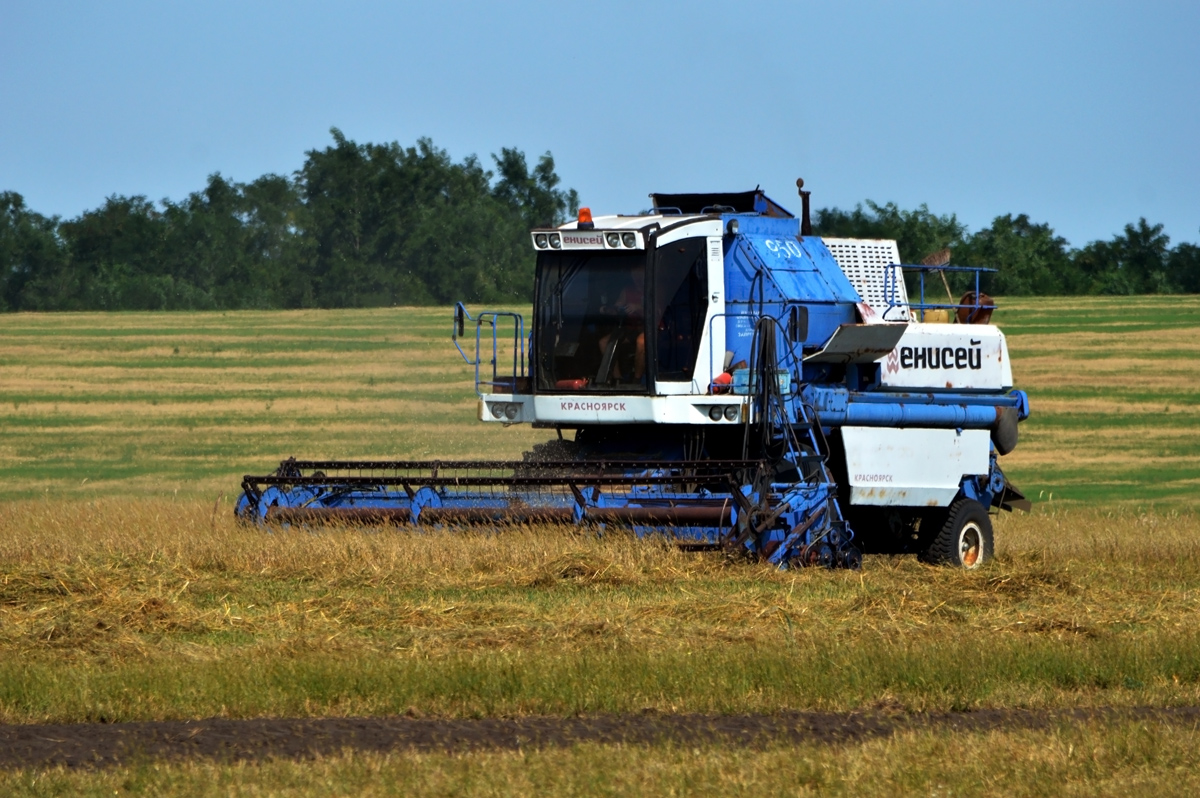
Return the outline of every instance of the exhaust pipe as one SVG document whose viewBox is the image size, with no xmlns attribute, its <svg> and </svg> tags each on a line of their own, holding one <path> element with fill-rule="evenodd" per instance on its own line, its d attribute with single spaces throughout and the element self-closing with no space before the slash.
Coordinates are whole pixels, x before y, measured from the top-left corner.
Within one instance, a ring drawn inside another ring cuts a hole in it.
<svg viewBox="0 0 1200 798">
<path fill-rule="evenodd" d="M 810 213 L 810 201 L 811 191 L 807 191 L 803 190 L 804 182 L 803 178 L 797 178 L 796 183 L 799 195 L 802 202 L 802 207 L 800 231 L 801 236 L 812 236 L 812 231 Z"/>
</svg>

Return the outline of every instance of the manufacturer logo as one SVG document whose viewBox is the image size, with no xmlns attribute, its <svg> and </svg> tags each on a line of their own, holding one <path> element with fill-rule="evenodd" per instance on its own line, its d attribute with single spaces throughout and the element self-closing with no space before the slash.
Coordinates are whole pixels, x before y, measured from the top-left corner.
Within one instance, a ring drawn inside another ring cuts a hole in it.
<svg viewBox="0 0 1200 798">
<path fill-rule="evenodd" d="M 596 232 L 586 232 L 564 231 L 562 234 L 562 242 L 564 247 L 603 247 L 603 234 Z"/>
<path fill-rule="evenodd" d="M 887 373 L 892 374 L 898 372 L 900 369 L 900 356 L 897 349 L 893 349 L 888 355 L 886 360 L 885 369 Z"/>
<path fill-rule="evenodd" d="M 626 402 L 575 401 L 560 401 L 560 411 L 610 412 L 626 412 Z"/>
<path fill-rule="evenodd" d="M 982 350 L 977 341 L 972 341 L 972 347 L 899 347 L 899 366 L 904 369 L 960 369 L 980 370 L 982 366 Z M 893 371 L 891 357 L 889 354 L 888 371 Z"/>
</svg>

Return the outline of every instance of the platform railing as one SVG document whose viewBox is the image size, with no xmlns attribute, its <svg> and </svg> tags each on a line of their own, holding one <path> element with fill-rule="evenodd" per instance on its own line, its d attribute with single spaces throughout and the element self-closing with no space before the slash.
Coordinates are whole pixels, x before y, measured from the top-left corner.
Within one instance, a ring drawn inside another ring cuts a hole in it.
<svg viewBox="0 0 1200 798">
<path fill-rule="evenodd" d="M 918 311 L 920 320 L 928 320 L 928 311 L 946 311 L 948 316 L 953 316 L 963 310 L 967 319 L 974 320 L 989 317 L 995 306 L 981 290 L 980 282 L 982 274 L 998 272 L 992 268 L 948 265 L 899 264 L 899 269 L 891 268 L 885 273 L 884 294 L 888 310 L 906 305 L 915 316 Z M 926 301 L 926 274 L 938 273 L 949 295 L 949 283 L 945 278 L 945 273 L 972 273 L 974 277 L 974 289 L 966 293 L 962 300 L 956 302 L 949 296 L 946 302 Z M 918 279 L 918 291 L 919 301 L 914 302 L 907 295 L 902 301 L 899 283 L 905 274 L 915 274 Z"/>
</svg>

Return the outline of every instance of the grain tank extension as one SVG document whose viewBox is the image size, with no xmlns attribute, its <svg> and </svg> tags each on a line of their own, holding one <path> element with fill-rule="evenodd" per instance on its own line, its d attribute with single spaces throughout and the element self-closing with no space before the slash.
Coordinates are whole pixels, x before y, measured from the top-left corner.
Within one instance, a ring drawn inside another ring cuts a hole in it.
<svg viewBox="0 0 1200 798">
<path fill-rule="evenodd" d="M 825 239 L 810 235 L 807 194 L 801 187 L 802 214 L 798 218 L 760 192 L 651 195 L 654 209 L 637 215 L 593 216 L 584 208 L 576 222 L 530 232 L 537 263 L 532 318 L 493 310 L 472 316 L 461 303 L 455 310 L 453 342 L 474 370 L 481 423 L 532 424 L 553 436 L 518 462 L 285 462 L 269 477 L 246 477 L 237 513 L 258 522 L 307 523 L 326 521 L 443 525 L 543 521 L 632 527 L 639 535 L 662 533 L 691 548 L 721 548 L 779 564 L 859 567 L 862 552 L 913 552 L 932 562 L 976 568 L 992 556 L 991 511 L 1029 508 L 1027 500 L 1002 472 L 998 459 L 1017 445 L 1018 424 L 1030 413 L 1026 395 L 1014 389 L 1005 336 L 990 321 L 993 303 L 976 289 L 957 301 L 925 302 L 925 277 L 960 267 L 901 265 L 894 241 Z M 906 276 L 921 297 L 910 302 Z"/>
</svg>

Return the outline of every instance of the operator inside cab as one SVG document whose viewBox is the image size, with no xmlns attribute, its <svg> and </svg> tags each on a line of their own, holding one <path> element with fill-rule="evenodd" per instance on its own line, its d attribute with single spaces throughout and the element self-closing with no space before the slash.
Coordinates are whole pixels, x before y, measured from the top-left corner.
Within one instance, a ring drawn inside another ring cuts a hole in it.
<svg viewBox="0 0 1200 798">
<path fill-rule="evenodd" d="M 605 301 L 608 297 L 602 297 L 601 314 L 611 317 L 616 324 L 598 339 L 601 361 L 600 372 L 608 371 L 614 379 L 621 380 L 628 376 L 640 381 L 645 374 L 645 335 L 644 290 L 631 274 L 625 273 L 621 278 L 621 285 L 615 299 L 610 303 Z M 620 356 L 632 352 L 632 364 L 628 363 L 629 357 Z M 626 375 L 625 371 L 632 366 L 632 375 Z"/>
</svg>

